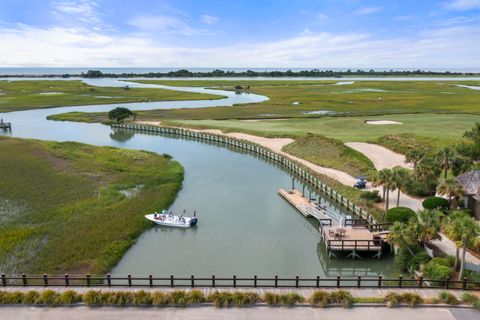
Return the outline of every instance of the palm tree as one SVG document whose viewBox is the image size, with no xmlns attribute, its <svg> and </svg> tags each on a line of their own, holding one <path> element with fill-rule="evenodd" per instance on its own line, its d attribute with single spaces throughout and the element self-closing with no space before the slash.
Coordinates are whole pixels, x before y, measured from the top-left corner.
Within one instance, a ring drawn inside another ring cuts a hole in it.
<svg viewBox="0 0 480 320">
<path fill-rule="evenodd" d="M 399 247 L 405 247 L 405 249 L 413 256 L 411 257 L 416 256 L 410 247 L 410 245 L 412 242 L 410 236 L 409 238 L 410 233 L 409 230 L 408 225 L 402 222 L 395 222 L 391 227 L 388 236 L 388 242 L 393 245 Z"/>
<path fill-rule="evenodd" d="M 461 246 L 462 250 L 462 254 L 460 263 L 459 281 L 463 278 L 465 266 L 465 257 L 467 248 L 472 245 L 479 241 L 478 237 L 480 236 L 480 226 L 474 218 L 466 214 L 455 216 L 455 218 L 451 223 L 455 226 L 458 236 L 455 240 L 459 242 Z"/>
<path fill-rule="evenodd" d="M 462 186 L 458 184 L 456 180 L 452 178 L 448 178 L 441 181 L 437 189 L 437 192 L 441 195 L 447 195 L 449 199 L 450 207 L 452 209 L 457 206 L 456 205 L 456 200 L 464 194 L 464 191 Z"/>
<path fill-rule="evenodd" d="M 401 167 L 394 167 L 392 170 L 391 180 L 392 184 L 393 187 L 398 190 L 397 195 L 397 201 L 396 206 L 399 207 L 400 201 L 400 195 L 401 191 L 404 191 L 405 187 L 407 184 L 409 178 L 409 174 L 408 170 Z"/>
<path fill-rule="evenodd" d="M 405 155 L 405 162 L 408 163 L 413 163 L 413 169 L 415 175 L 418 162 L 424 158 L 425 154 L 423 151 L 415 149 L 411 149 L 410 151 L 409 149 Z"/>
<path fill-rule="evenodd" d="M 390 179 L 391 171 L 388 169 L 383 169 L 379 171 L 376 174 L 373 179 L 372 184 L 375 188 L 381 186 L 382 188 L 382 195 L 383 193 L 382 199 L 385 200 L 386 194 L 386 190 L 385 185 L 388 181 Z"/>
<path fill-rule="evenodd" d="M 395 184 L 393 180 L 393 174 L 392 170 L 387 169 L 383 169 L 383 170 L 387 170 L 385 173 L 385 178 L 383 186 L 385 188 L 386 192 L 386 198 L 385 211 L 387 212 L 389 209 L 390 202 L 390 198 L 389 196 L 391 191 L 395 190 Z"/>
<path fill-rule="evenodd" d="M 460 241 L 463 233 L 462 227 L 460 222 L 460 218 L 466 214 L 462 211 L 454 211 L 449 214 L 449 218 L 448 222 L 445 227 L 445 232 L 449 238 L 455 242 L 456 246 L 456 250 L 454 266 L 454 270 L 458 270 L 459 259 L 459 255 L 461 243 Z"/>
<path fill-rule="evenodd" d="M 442 167 L 444 171 L 444 177 L 446 180 L 448 172 L 448 171 L 455 160 L 456 159 L 456 155 L 454 151 L 447 147 L 438 152 L 437 157 L 437 158 L 442 165 Z"/>
<path fill-rule="evenodd" d="M 441 239 L 440 235 L 441 225 L 442 227 L 441 221 L 443 217 L 443 213 L 437 210 L 422 210 L 417 213 L 417 219 L 412 223 L 408 223 L 411 230 L 411 233 L 419 245 L 423 246 L 427 244 L 433 240 Z"/>
</svg>

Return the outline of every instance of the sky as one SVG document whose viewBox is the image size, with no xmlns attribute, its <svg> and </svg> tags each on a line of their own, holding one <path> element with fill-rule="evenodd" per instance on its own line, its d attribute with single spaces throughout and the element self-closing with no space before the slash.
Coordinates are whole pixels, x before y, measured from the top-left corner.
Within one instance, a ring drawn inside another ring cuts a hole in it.
<svg viewBox="0 0 480 320">
<path fill-rule="evenodd" d="M 480 69 L 480 0 L 291 0 L 204 0 L 137 0 L 131 1 L 109 0 L 0 0 L 0 67 L 192 67 L 339 68 L 476 69 Z"/>
</svg>

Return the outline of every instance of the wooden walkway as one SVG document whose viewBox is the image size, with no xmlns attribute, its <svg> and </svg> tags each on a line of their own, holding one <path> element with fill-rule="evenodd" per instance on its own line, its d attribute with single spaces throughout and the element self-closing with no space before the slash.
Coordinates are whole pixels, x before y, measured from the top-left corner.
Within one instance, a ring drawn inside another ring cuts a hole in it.
<svg viewBox="0 0 480 320">
<path fill-rule="evenodd" d="M 331 220 L 333 219 L 325 213 L 327 212 L 317 208 L 316 204 L 312 201 L 303 196 L 301 192 L 295 189 L 288 191 L 279 188 L 278 193 L 301 213 L 306 217 L 312 217 L 316 218 L 319 222 L 330 225 L 334 224 L 339 226 L 339 222 L 335 220 Z"/>
</svg>

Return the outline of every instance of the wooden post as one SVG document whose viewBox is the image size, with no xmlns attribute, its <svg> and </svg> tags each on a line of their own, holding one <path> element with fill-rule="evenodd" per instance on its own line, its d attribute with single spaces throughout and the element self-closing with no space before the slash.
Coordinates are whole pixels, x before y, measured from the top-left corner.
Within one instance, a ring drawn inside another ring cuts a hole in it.
<svg viewBox="0 0 480 320">
<path fill-rule="evenodd" d="M 309 190 L 309 202 L 311 202 L 312 195 L 312 191 L 310 188 Z"/>
<path fill-rule="evenodd" d="M 194 288 L 195 287 L 194 276 L 195 275 L 191 275 L 191 287 Z"/>
<path fill-rule="evenodd" d="M 132 287 L 132 278 L 131 274 L 128 274 L 127 279 L 128 277 L 128 287 Z"/>
<path fill-rule="evenodd" d="M 296 178 L 292 177 L 292 190 L 296 189 L 295 188 L 295 179 Z"/>
<path fill-rule="evenodd" d="M 302 197 L 305 197 L 305 185 L 303 185 L 302 192 Z"/>
<path fill-rule="evenodd" d="M 320 276 L 317 276 L 316 279 L 316 288 L 319 288 L 320 286 Z"/>
<path fill-rule="evenodd" d="M 107 286 L 110 287 L 111 287 L 111 277 L 110 273 L 107 273 Z"/>
<path fill-rule="evenodd" d="M 378 288 L 381 288 L 382 286 L 382 275 L 378 275 Z"/>
<path fill-rule="evenodd" d="M 254 275 L 254 288 L 257 288 L 257 275 Z"/>
<path fill-rule="evenodd" d="M 65 287 L 69 287 L 69 274 L 67 273 L 66 272 L 64 276 L 65 282 Z"/>
<path fill-rule="evenodd" d="M 153 287 L 153 277 L 150 273 L 149 278 L 149 286 L 152 287 Z"/>
<path fill-rule="evenodd" d="M 47 274 L 44 273 L 43 276 L 43 280 L 45 288 L 46 287 L 48 286 L 48 278 Z"/>
<path fill-rule="evenodd" d="M 420 276 L 419 281 L 419 288 L 422 288 L 423 286 L 423 276 Z"/>
<path fill-rule="evenodd" d="M 90 287 L 91 280 L 90 282 L 91 278 L 90 280 L 90 274 L 87 274 L 86 277 L 87 287 Z"/>
<path fill-rule="evenodd" d="M 26 285 L 27 287 L 27 280 L 26 275 L 24 272 L 22 275 L 22 280 L 24 288 Z"/>
<path fill-rule="evenodd" d="M 449 289 L 450 277 L 448 277 L 445 282 L 445 289 Z"/>
<path fill-rule="evenodd" d="M 465 290 L 467 289 L 467 281 L 468 281 L 467 277 L 464 277 L 462 285 L 462 289 Z"/>
<path fill-rule="evenodd" d="M 401 288 L 402 288 L 403 277 L 400 275 L 398 279 L 398 287 Z"/>
<path fill-rule="evenodd" d="M 340 275 L 337 275 L 336 280 L 336 287 L 339 288 L 340 288 L 340 278 L 341 280 Z"/>
<path fill-rule="evenodd" d="M 173 288 L 174 286 L 174 275 L 170 275 L 170 287 Z"/>
<path fill-rule="evenodd" d="M 215 279 L 215 275 L 212 275 L 212 287 L 215 288 L 216 286 Z"/>
<path fill-rule="evenodd" d="M 6 275 L 3 273 L 2 272 L 1 277 L 2 286 L 5 287 L 7 286 Z"/>
<path fill-rule="evenodd" d="M 237 286 L 237 282 L 236 275 L 233 275 L 233 287 L 236 288 Z"/>
<path fill-rule="evenodd" d="M 295 287 L 298 288 L 299 286 L 299 276 L 297 275 L 295 279 Z"/>
<path fill-rule="evenodd" d="M 361 276 L 358 276 L 357 279 L 357 287 L 360 288 L 361 286 Z"/>
<path fill-rule="evenodd" d="M 276 289 L 278 286 L 278 275 L 275 275 L 274 286 Z"/>
</svg>

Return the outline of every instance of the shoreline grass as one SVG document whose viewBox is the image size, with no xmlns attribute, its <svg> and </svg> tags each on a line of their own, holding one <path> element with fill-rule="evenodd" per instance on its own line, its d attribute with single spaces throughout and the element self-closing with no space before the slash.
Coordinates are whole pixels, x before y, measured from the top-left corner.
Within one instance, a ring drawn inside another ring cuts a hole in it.
<svg viewBox="0 0 480 320">
<path fill-rule="evenodd" d="M 145 218 L 144 214 L 170 206 L 181 187 L 183 176 L 183 169 L 180 164 L 166 156 L 157 155 L 151 152 L 92 146 L 78 143 L 67 142 L 61 143 L 0 137 L 0 170 L 2 174 L 0 181 L 0 235 L 0 268 L 1 272 L 56 273 L 106 273 L 113 267 L 141 233 L 151 225 Z"/>
</svg>

